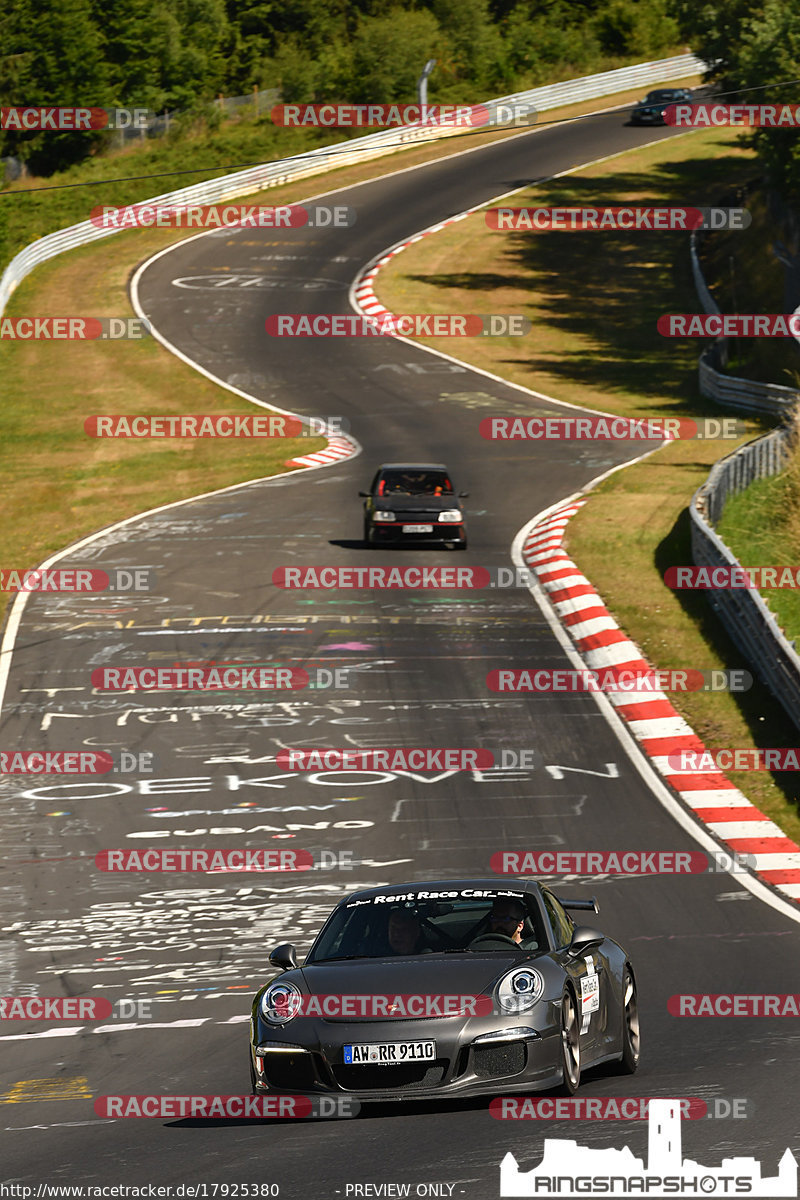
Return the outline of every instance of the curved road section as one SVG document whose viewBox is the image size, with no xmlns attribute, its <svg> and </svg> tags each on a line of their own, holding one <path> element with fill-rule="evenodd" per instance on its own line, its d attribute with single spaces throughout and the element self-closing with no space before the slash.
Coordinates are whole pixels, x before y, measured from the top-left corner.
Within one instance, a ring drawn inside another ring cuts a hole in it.
<svg viewBox="0 0 800 1200">
<path fill-rule="evenodd" d="M 643 1122 L 498 1122 L 481 1101 L 368 1108 L 357 1120 L 319 1123 L 101 1119 L 91 1100 L 105 1094 L 247 1094 L 247 1015 L 272 945 L 287 939 L 305 948 L 334 901 L 357 885 L 488 874 L 496 850 L 694 850 L 698 843 L 666 813 L 591 696 L 498 696 L 485 680 L 492 669 L 572 665 L 526 588 L 471 591 L 285 590 L 272 583 L 277 566 L 385 564 L 508 567 L 514 535 L 528 519 L 642 449 L 623 445 L 488 443 L 476 431 L 484 411 L 555 414 L 566 410 L 400 339 L 269 339 L 263 325 L 270 313 L 349 312 L 348 287 L 363 264 L 422 228 L 538 179 L 648 140 L 613 113 L 524 135 L 342 191 L 325 200 L 357 208 L 354 228 L 227 232 L 195 238 L 151 260 L 138 277 L 138 303 L 164 339 L 203 369 L 261 401 L 312 416 L 345 416 L 364 454 L 329 468 L 251 484 L 149 514 L 88 541 L 63 560 L 96 567 L 150 567 L 157 577 L 154 591 L 118 597 L 30 597 L 11 659 L 3 729 L 3 748 L 96 748 L 153 755 L 152 767 L 90 781 L 2 780 L 3 994 L 102 996 L 115 1006 L 104 1022 L 3 1023 L 3 1175 L 6 1180 L 93 1184 L 273 1183 L 285 1198 L 404 1194 L 497 1196 L 502 1156 L 513 1149 L 524 1170 L 538 1162 L 544 1135 L 647 1154 Z M 797 1148 L 794 1096 L 800 1056 L 790 1021 L 776 1019 L 676 1019 L 666 1007 L 672 993 L 800 992 L 798 924 L 724 874 L 571 879 L 563 891 L 600 897 L 602 928 L 628 948 L 639 975 L 645 1056 L 638 1077 L 585 1076 L 585 1096 L 693 1096 L 745 1101 L 746 1118 L 685 1123 L 684 1152 L 710 1166 L 731 1155 L 757 1155 L 770 1175 L 787 1145 Z M 362 546 L 359 489 L 366 488 L 379 461 L 447 461 L 459 489 L 468 490 L 469 550 L 461 555 L 435 550 L 368 551 Z M 267 663 L 347 673 L 348 686 L 275 693 L 98 693 L 89 678 L 95 668 L 210 662 Z M 338 865 L 309 875 L 109 874 L 94 867 L 98 850 L 149 846 L 328 850 Z M 283 772 L 274 760 L 282 747 L 488 747 L 508 766 L 471 772 Z M 522 750 L 533 750 L 533 767 L 512 765 Z"/>
</svg>

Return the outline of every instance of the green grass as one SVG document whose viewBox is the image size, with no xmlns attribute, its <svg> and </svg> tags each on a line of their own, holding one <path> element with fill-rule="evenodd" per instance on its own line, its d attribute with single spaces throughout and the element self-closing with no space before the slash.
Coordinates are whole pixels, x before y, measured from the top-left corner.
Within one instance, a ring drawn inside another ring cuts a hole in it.
<svg viewBox="0 0 800 1200">
<path fill-rule="evenodd" d="M 717 531 L 744 566 L 790 565 L 800 569 L 800 513 L 798 509 L 798 482 L 800 467 L 796 455 L 787 470 L 776 476 L 754 482 L 745 491 L 727 499 Z M 760 592 L 788 639 L 793 640 L 800 635 L 800 594 L 793 589 L 771 588 Z"/>
</svg>

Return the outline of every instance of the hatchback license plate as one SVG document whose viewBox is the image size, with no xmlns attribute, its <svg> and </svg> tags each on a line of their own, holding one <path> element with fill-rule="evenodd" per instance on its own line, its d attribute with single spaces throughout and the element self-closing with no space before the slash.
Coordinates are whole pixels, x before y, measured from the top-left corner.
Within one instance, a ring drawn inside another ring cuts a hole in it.
<svg viewBox="0 0 800 1200">
<path fill-rule="evenodd" d="M 403 533 L 429 533 L 433 532 L 433 525 L 429 524 L 421 524 L 417 525 L 403 525 Z"/>
<path fill-rule="evenodd" d="M 409 1062 L 436 1060 L 435 1041 L 413 1041 L 407 1042 L 360 1044 L 344 1045 L 344 1064 L 349 1065 L 371 1064 L 392 1065 Z"/>
</svg>

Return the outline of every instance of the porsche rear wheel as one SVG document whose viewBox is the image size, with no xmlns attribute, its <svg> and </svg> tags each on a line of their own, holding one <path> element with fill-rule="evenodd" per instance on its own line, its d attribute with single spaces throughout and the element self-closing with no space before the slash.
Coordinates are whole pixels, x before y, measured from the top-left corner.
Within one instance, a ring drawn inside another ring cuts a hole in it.
<svg viewBox="0 0 800 1200">
<path fill-rule="evenodd" d="M 626 1074 L 632 1074 L 638 1069 L 640 1054 L 640 1034 L 636 983 L 631 969 L 626 967 L 623 978 L 622 1054 L 619 1069 Z"/>
<path fill-rule="evenodd" d="M 580 1086 L 581 1070 L 580 1027 L 581 1021 L 574 997 L 570 991 L 566 991 L 562 997 L 560 1027 L 560 1049 L 563 1080 L 559 1090 L 567 1095 L 574 1095 Z"/>
</svg>

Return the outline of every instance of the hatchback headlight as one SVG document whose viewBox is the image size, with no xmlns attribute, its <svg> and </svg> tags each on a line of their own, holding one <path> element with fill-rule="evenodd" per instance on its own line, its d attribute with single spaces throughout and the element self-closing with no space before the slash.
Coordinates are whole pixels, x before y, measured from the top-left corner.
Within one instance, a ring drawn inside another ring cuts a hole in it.
<svg viewBox="0 0 800 1200">
<path fill-rule="evenodd" d="M 269 1024 L 279 1026 L 284 1025 L 293 1019 L 299 1012 L 302 1002 L 302 995 L 299 989 L 292 983 L 278 981 L 269 986 L 263 994 L 261 999 L 260 1006 L 262 1015 Z"/>
<path fill-rule="evenodd" d="M 443 510 L 439 515 L 439 521 L 446 523 L 457 523 L 462 521 L 462 514 L 459 509 Z"/>
<path fill-rule="evenodd" d="M 373 517 L 373 521 L 392 522 L 395 520 L 395 516 L 394 512 L 386 510 L 376 510 Z"/>
<path fill-rule="evenodd" d="M 544 978 L 536 968 L 524 967 L 513 970 L 502 978 L 498 987 L 498 999 L 501 1012 L 512 1014 L 530 1011 L 540 1000 L 545 988 Z"/>
</svg>

